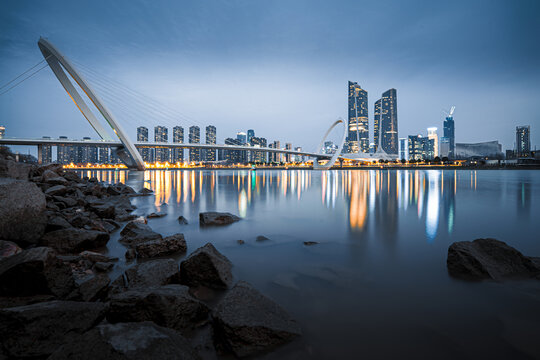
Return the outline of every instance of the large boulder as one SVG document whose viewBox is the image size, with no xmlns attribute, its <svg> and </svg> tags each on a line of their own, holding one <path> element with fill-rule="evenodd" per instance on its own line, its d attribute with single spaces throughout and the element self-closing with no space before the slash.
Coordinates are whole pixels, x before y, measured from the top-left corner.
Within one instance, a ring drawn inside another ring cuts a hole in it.
<svg viewBox="0 0 540 360">
<path fill-rule="evenodd" d="M 53 248 L 60 253 L 77 253 L 85 250 L 101 248 L 105 246 L 109 240 L 109 233 L 75 228 L 68 228 L 50 232 L 45 234 L 42 239 L 42 243 L 46 246 Z"/>
<path fill-rule="evenodd" d="M 186 260 L 182 261 L 180 266 L 181 270 L 181 282 L 186 285 L 193 286 L 203 286 L 216 289 L 226 289 L 232 284 L 231 262 L 214 247 L 211 243 L 207 244 L 193 252 Z"/>
<path fill-rule="evenodd" d="M 471 242 L 467 241 L 455 242 L 448 248 L 447 267 L 450 275 L 459 278 L 473 280 L 492 279 L 497 280 L 501 280 L 509 278 L 519 278 L 536 277 L 540 276 L 540 258 L 533 258 L 522 255 L 519 251 L 498 240 L 489 239 L 477 239 Z"/>
<path fill-rule="evenodd" d="M 104 318 L 107 306 L 103 303 L 96 303 L 65 301 L 52 301 L 11 308 L 0 309 L 0 336 L 4 353 L 9 357 L 18 358 L 44 358 L 52 353 L 63 344 L 77 337 L 97 324 Z"/>
<path fill-rule="evenodd" d="M 229 213 L 223 212 L 203 212 L 199 214 L 200 226 L 219 226 L 231 224 L 240 220 L 239 217 Z"/>
<path fill-rule="evenodd" d="M 27 180 L 31 171 L 33 167 L 32 165 L 13 161 L 11 160 L 7 160 L 0 158 L 0 177 L 6 177 L 21 180 Z"/>
<path fill-rule="evenodd" d="M 66 194 L 69 190 L 69 188 L 63 185 L 55 185 L 53 186 L 48 188 L 44 193 L 47 195 L 53 196 L 57 195 L 61 196 Z"/>
<path fill-rule="evenodd" d="M 45 195 L 34 183 L 6 178 L 0 178 L 0 239 L 13 241 L 18 243 L 29 244 L 36 244 L 43 235 L 47 221 L 46 211 L 46 202 Z"/>
<path fill-rule="evenodd" d="M 162 236 L 154 231 L 146 224 L 142 223 L 138 221 L 130 221 L 122 230 L 120 233 L 122 237 L 119 241 L 121 243 L 128 246 L 134 246 L 138 244 L 154 240 L 161 240 Z"/>
<path fill-rule="evenodd" d="M 246 282 L 238 282 L 225 296 L 218 304 L 212 313 L 214 321 L 214 332 L 217 342 L 234 352 L 238 356 L 242 357 L 269 350 L 281 344 L 288 342 L 301 334 L 300 326 L 277 304 L 263 295 Z"/>
<path fill-rule="evenodd" d="M 89 301 L 96 301 L 105 299 L 107 296 L 110 280 L 108 276 L 104 274 L 100 274 L 98 275 L 91 275 L 84 278 L 78 281 L 77 288 L 69 297 L 68 299 L 72 300 Z"/>
<path fill-rule="evenodd" d="M 131 290 L 114 295 L 110 299 L 110 307 L 107 316 L 107 320 L 112 323 L 121 322 L 129 322 L 152 321 L 161 326 L 172 328 L 181 332 L 190 330 L 203 321 L 207 319 L 209 311 L 207 306 L 190 295 L 188 287 L 176 284 L 171 284 L 159 287 L 144 288 Z"/>
<path fill-rule="evenodd" d="M 116 291 L 116 292 L 124 290 L 152 286 L 157 286 L 166 285 L 172 283 L 178 283 L 180 275 L 179 272 L 178 265 L 173 259 L 158 259 L 144 262 L 136 265 L 126 270 L 123 275 L 116 279 L 112 284 Z"/>
<path fill-rule="evenodd" d="M 43 172 L 43 173 L 41 177 L 41 181 L 48 184 L 55 185 L 67 185 L 68 181 L 53 170 L 48 169 Z"/>
<path fill-rule="evenodd" d="M 171 236 L 166 237 L 160 240 L 155 240 L 142 243 L 136 245 L 135 248 L 138 258 L 150 258 L 169 255 L 181 252 L 184 253 L 187 251 L 187 247 L 185 239 L 183 234 L 176 234 Z"/>
<path fill-rule="evenodd" d="M 149 360 L 176 359 L 191 360 L 200 359 L 187 340 L 177 331 L 159 326 L 151 322 L 139 322 L 135 323 L 102 324 L 64 345 L 51 355 L 47 360 L 59 360 L 70 359 L 87 360 L 102 359 L 121 360 L 125 359 L 134 360 Z"/>
<path fill-rule="evenodd" d="M 23 250 L 16 244 L 12 242 L 3 240 L 0 240 L 0 259 L 8 257 L 19 253 Z"/>
<path fill-rule="evenodd" d="M 26 250 L 6 258 L 0 261 L 0 296 L 29 296 L 43 294 L 51 294 L 61 298 L 66 296 L 74 290 L 75 284 L 72 274 L 71 268 L 58 259 L 54 250 L 46 247 L 39 247 Z"/>
</svg>

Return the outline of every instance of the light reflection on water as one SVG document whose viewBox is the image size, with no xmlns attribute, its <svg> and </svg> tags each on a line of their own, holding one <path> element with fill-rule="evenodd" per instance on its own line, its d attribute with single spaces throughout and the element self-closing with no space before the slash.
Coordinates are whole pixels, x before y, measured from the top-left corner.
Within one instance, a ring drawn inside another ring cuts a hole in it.
<svg viewBox="0 0 540 360">
<path fill-rule="evenodd" d="M 506 285 L 489 283 L 471 284 L 449 278 L 446 269 L 447 248 L 453 241 L 470 240 L 481 237 L 493 237 L 507 242 L 527 255 L 540 256 L 540 243 L 536 219 L 540 218 L 540 171 L 406 170 L 347 170 L 325 171 L 291 170 L 254 171 L 240 170 L 154 170 L 145 172 L 111 171 L 83 171 L 80 176 L 95 176 L 101 181 L 111 183 L 122 181 L 138 190 L 144 187 L 154 190 L 154 196 L 132 198 L 140 215 L 163 209 L 168 216 L 149 220 L 150 227 L 164 235 L 180 232 L 185 234 L 189 253 L 209 240 L 234 263 L 235 278 L 248 281 L 284 306 L 302 324 L 305 334 L 299 344 L 291 345 L 294 351 L 269 355 L 269 358 L 306 358 L 306 347 L 310 358 L 358 358 L 360 354 L 368 358 L 423 358 L 526 358 L 535 355 L 519 340 L 540 332 L 540 289 L 532 283 Z M 201 229 L 198 225 L 198 212 L 212 210 L 232 212 L 242 217 L 242 221 L 223 228 Z M 185 216 L 190 223 L 180 227 L 176 219 L 180 215 Z M 257 235 L 266 235 L 270 240 L 262 243 L 255 240 Z M 303 246 L 303 240 L 320 242 L 314 246 Z M 125 249 L 119 246 L 116 256 L 122 257 Z M 238 245 L 237 239 L 245 239 L 245 245 Z M 110 242 L 109 250 L 116 251 Z M 536 337 L 531 348 L 536 348 Z"/>
<path fill-rule="evenodd" d="M 440 230 L 440 217 L 442 212 L 444 229 L 448 234 L 452 233 L 456 216 L 455 197 L 458 190 L 476 191 L 478 184 L 477 171 L 411 170 L 355 170 L 315 172 L 306 170 L 258 171 L 242 171 L 155 170 L 144 172 L 143 186 L 154 191 L 154 205 L 158 210 L 163 204 L 178 203 L 197 203 L 203 197 L 207 208 L 217 207 L 222 191 L 230 192 L 236 190 L 236 210 L 241 218 L 248 217 L 253 202 L 265 201 L 269 196 L 285 198 L 289 201 L 302 201 L 303 194 L 310 190 L 320 191 L 320 198 L 323 206 L 330 209 L 335 208 L 337 203 L 344 203 L 348 205 L 348 222 L 351 230 L 360 232 L 368 226 L 371 218 L 384 217 L 386 226 L 390 229 L 397 230 L 397 223 L 400 212 L 405 212 L 414 208 L 418 219 L 425 224 L 425 233 L 428 240 L 432 241 Z M 129 182 L 130 172 L 126 170 L 115 171 L 89 170 L 81 172 L 81 176 L 96 177 L 104 183 Z M 530 208 L 530 184 L 523 182 L 520 186 L 518 208 L 522 212 Z M 321 180 L 316 185 L 312 185 L 312 175 Z"/>
</svg>

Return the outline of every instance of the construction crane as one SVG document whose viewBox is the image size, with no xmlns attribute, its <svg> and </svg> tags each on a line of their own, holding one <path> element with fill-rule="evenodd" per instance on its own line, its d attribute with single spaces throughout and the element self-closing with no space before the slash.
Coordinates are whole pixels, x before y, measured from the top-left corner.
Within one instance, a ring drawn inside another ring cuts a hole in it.
<svg viewBox="0 0 540 360">
<path fill-rule="evenodd" d="M 453 114 L 455 110 L 455 106 L 451 106 L 451 107 L 450 111 L 443 110 L 443 111 L 447 117 L 453 117 Z"/>
</svg>

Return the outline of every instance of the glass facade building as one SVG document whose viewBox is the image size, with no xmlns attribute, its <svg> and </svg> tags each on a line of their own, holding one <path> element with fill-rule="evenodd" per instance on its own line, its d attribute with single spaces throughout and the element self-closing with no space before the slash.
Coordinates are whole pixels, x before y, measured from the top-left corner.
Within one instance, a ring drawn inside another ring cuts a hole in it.
<svg viewBox="0 0 540 360">
<path fill-rule="evenodd" d="M 382 139 L 381 140 L 381 146 L 386 153 L 390 155 L 398 155 L 398 131 L 397 108 L 397 94 L 396 89 L 390 89 L 383 93 L 381 99 L 381 109 L 380 122 Z"/>
<path fill-rule="evenodd" d="M 154 129 L 154 141 L 157 143 L 168 143 L 168 129 L 164 126 L 156 126 Z M 157 162 L 170 162 L 170 148 L 155 148 L 155 155 L 154 160 Z"/>
<path fill-rule="evenodd" d="M 530 126 L 516 126 L 516 152 L 517 156 L 522 157 L 526 157 L 530 156 L 531 149 L 530 138 Z"/>
<path fill-rule="evenodd" d="M 194 144 L 196 144 L 200 143 L 200 128 L 197 126 L 191 126 L 189 129 L 189 143 Z M 201 153 L 199 148 L 190 148 L 189 151 L 189 161 L 192 162 L 200 162 L 201 160 Z"/>
<path fill-rule="evenodd" d="M 137 128 L 137 142 L 148 142 L 149 139 L 148 134 L 148 128 L 142 126 Z M 148 163 L 153 162 L 152 149 L 148 148 L 139 148 L 138 150 L 140 153 L 143 160 L 143 161 L 148 162 Z"/>
<path fill-rule="evenodd" d="M 348 81 L 348 125 L 347 148 L 349 153 L 369 153 L 369 134 L 368 111 L 368 95 L 367 91 L 362 89 L 356 82 Z"/>
<path fill-rule="evenodd" d="M 451 159 L 455 157 L 455 135 L 454 122 L 453 115 L 448 115 L 450 116 L 447 116 L 444 122 L 444 126 L 443 133 L 444 137 L 448 139 L 448 148 L 449 148 L 447 157 Z"/>
<path fill-rule="evenodd" d="M 206 127 L 206 132 L 205 137 L 206 135 L 205 143 L 208 144 L 216 144 L 216 127 L 212 125 L 210 125 Z M 215 148 L 213 149 L 205 149 L 204 154 L 205 154 L 204 159 L 206 161 L 216 161 L 217 159 L 216 154 L 216 150 Z"/>
<path fill-rule="evenodd" d="M 373 127 L 374 135 L 374 151 L 372 152 L 376 152 L 379 144 L 380 129 L 381 109 L 381 104 L 382 100 L 380 99 L 375 102 L 374 109 L 374 129 Z"/>
</svg>

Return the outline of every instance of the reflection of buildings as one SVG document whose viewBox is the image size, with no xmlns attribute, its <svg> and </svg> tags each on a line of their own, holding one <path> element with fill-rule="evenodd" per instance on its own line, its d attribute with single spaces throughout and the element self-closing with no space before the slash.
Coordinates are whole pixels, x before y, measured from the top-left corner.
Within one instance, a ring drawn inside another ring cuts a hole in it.
<svg viewBox="0 0 540 360">
<path fill-rule="evenodd" d="M 531 201 L 531 184 L 528 182 L 521 182 L 517 188 L 517 200 L 516 198 L 518 217 L 523 216 L 527 216 L 527 218 L 530 213 Z"/>
</svg>

